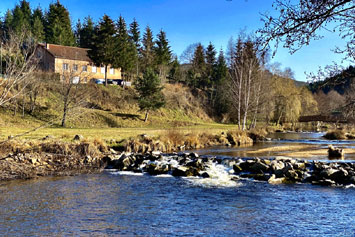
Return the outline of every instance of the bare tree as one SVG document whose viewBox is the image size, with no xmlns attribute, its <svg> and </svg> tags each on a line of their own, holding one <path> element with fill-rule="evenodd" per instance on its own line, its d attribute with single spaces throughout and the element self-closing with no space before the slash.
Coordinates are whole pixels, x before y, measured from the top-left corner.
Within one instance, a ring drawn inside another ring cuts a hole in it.
<svg viewBox="0 0 355 237">
<path fill-rule="evenodd" d="M 61 97 L 63 109 L 62 107 L 62 113 L 61 126 L 64 127 L 66 126 L 66 122 L 69 115 L 72 116 L 76 113 L 79 113 L 81 108 L 87 104 L 87 100 L 90 94 L 85 90 L 85 84 L 81 83 L 82 77 L 87 75 L 82 72 L 79 68 L 77 64 L 73 63 L 74 64 L 68 65 L 68 69 L 63 67 L 60 77 L 59 89 Z"/>
<path fill-rule="evenodd" d="M 268 14 L 264 14 L 262 19 L 265 24 L 263 28 L 258 31 L 263 36 L 265 45 L 267 45 L 274 40 L 276 47 L 282 42 L 284 48 L 285 47 L 289 49 L 292 54 L 303 46 L 309 44 L 311 40 L 316 40 L 322 38 L 323 36 L 319 34 L 319 30 L 324 29 L 338 33 L 347 43 L 347 48 L 339 51 L 342 52 L 346 52 L 348 57 L 354 59 L 355 9 L 355 4 L 354 0 L 324 0 L 320 1 L 316 0 L 299 0 L 298 3 L 293 3 L 296 1 L 286 0 L 274 0 L 273 6 L 279 15 L 275 17 Z"/>
<path fill-rule="evenodd" d="M 36 58 L 34 54 L 35 50 L 35 43 L 28 36 L 25 31 L 20 34 L 10 33 L 6 39 L 1 42 L 1 70 L 0 81 L 0 106 L 4 106 L 5 104 L 18 97 L 23 93 L 25 88 L 35 79 L 35 71 L 37 67 L 38 63 L 38 58 Z"/>
<path fill-rule="evenodd" d="M 249 114 L 252 110 L 253 105 L 259 107 L 259 98 L 261 91 L 261 81 L 259 80 L 261 67 L 260 66 L 260 62 L 261 56 L 257 46 L 256 41 L 252 41 L 251 39 L 244 39 L 240 36 L 237 41 L 235 52 L 233 57 L 230 71 L 231 82 L 230 88 L 230 92 L 232 99 L 233 105 L 237 111 L 237 117 L 238 127 L 244 130 L 246 129 L 247 121 Z M 257 109 L 254 108 L 254 112 L 257 113 Z"/>
</svg>

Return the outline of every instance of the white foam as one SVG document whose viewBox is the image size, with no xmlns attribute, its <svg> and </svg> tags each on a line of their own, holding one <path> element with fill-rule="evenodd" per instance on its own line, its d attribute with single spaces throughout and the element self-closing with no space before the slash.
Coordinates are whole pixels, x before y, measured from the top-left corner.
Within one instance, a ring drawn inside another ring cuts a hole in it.
<svg viewBox="0 0 355 237">
<path fill-rule="evenodd" d="M 222 165 L 214 163 L 209 163 L 208 168 L 204 171 L 208 173 L 210 177 L 208 178 L 194 177 L 190 177 L 186 178 L 191 184 L 206 187 L 238 187 L 242 184 L 231 179 L 232 177 L 229 173 L 230 169 Z"/>
<path fill-rule="evenodd" d="M 145 174 L 141 173 L 137 173 L 129 171 L 113 171 L 115 172 L 110 172 L 111 174 L 116 175 L 122 175 L 137 176 L 142 176 Z"/>
</svg>

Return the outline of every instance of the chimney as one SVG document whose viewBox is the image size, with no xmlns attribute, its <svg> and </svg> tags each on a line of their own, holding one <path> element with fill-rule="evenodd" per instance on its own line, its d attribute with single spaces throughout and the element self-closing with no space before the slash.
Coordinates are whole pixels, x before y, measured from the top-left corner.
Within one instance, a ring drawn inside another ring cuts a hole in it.
<svg viewBox="0 0 355 237">
<path fill-rule="evenodd" d="M 49 49 L 49 45 L 46 41 L 45 45 L 46 49 Z"/>
</svg>

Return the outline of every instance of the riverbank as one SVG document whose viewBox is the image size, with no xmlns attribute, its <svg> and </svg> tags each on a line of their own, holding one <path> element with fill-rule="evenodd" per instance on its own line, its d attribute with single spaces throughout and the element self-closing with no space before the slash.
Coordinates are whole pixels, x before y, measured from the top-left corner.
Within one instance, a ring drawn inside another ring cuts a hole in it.
<svg viewBox="0 0 355 237">
<path fill-rule="evenodd" d="M 17 179 L 30 179 L 43 176 L 61 176 L 76 175 L 86 173 L 92 173 L 101 172 L 105 168 L 105 164 L 102 159 L 107 151 L 107 147 L 100 143 L 82 142 L 48 142 L 44 141 L 39 143 L 21 142 L 14 141 L 1 145 L 0 174 L 0 181 L 5 181 Z"/>
</svg>

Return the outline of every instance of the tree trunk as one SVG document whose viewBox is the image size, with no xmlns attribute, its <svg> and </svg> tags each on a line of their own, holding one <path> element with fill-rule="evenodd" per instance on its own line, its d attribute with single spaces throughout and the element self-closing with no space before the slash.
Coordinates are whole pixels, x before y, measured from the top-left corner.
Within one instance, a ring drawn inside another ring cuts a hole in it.
<svg viewBox="0 0 355 237">
<path fill-rule="evenodd" d="M 25 115 L 25 95 L 23 94 L 22 108 L 22 117 L 26 116 Z"/>
<path fill-rule="evenodd" d="M 147 122 L 149 113 L 149 110 L 147 110 L 145 116 L 144 122 Z"/>
<path fill-rule="evenodd" d="M 63 115 L 61 125 L 63 127 L 65 127 L 67 112 L 67 107 L 65 104 L 63 111 Z"/>
<path fill-rule="evenodd" d="M 108 84 L 107 79 L 107 67 L 109 66 L 105 65 L 105 86 L 109 85 Z"/>
</svg>

